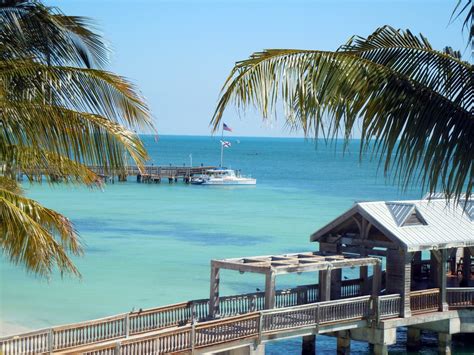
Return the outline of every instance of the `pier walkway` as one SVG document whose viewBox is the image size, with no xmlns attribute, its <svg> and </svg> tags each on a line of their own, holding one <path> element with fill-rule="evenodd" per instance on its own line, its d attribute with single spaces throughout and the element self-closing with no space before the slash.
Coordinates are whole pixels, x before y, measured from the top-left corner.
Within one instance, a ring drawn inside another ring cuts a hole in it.
<svg viewBox="0 0 474 355">
<path fill-rule="evenodd" d="M 448 354 L 451 333 L 460 332 L 474 332 L 474 287 L 431 289 L 409 292 L 410 315 L 402 314 L 405 307 L 401 294 L 385 294 L 385 287 L 381 281 L 380 264 L 377 258 L 348 258 L 341 255 L 321 255 L 317 253 L 301 253 L 276 256 L 220 260 L 213 260 L 211 264 L 211 299 L 195 300 L 162 307 L 121 314 L 110 317 L 40 330 L 0 339 L 1 354 L 29 354 L 48 353 L 101 355 L 124 354 L 159 354 L 174 353 L 197 354 L 213 354 L 227 351 L 231 354 L 263 354 L 265 343 L 286 338 L 303 337 L 303 346 L 314 343 L 314 335 L 322 334 L 338 337 L 338 353 L 349 353 L 351 339 L 366 341 L 374 345 L 374 353 L 387 354 L 387 345 L 396 343 L 396 328 L 402 326 L 409 326 L 411 330 L 432 329 L 440 332 L 440 343 Z M 222 267 L 242 272 L 258 272 L 266 274 L 266 291 L 232 296 L 218 296 L 219 271 Z M 375 269 L 371 281 L 373 287 L 369 294 L 364 294 L 364 283 L 362 279 L 341 280 L 338 299 L 323 301 L 330 293 L 331 284 L 324 284 L 324 274 L 334 272 L 343 267 L 360 267 L 370 265 Z M 323 277 L 318 284 L 301 286 L 284 290 L 274 290 L 275 275 L 293 272 L 303 272 L 318 270 L 323 273 Z M 314 349 L 305 352 L 314 353 Z M 243 268 L 239 270 L 239 262 Z"/>
</svg>

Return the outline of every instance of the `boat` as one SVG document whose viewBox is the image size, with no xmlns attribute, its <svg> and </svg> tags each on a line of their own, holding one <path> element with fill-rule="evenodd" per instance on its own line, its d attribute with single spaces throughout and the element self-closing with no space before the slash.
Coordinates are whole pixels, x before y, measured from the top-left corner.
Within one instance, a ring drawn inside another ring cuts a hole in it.
<svg viewBox="0 0 474 355">
<path fill-rule="evenodd" d="M 256 179 L 250 177 L 242 176 L 239 171 L 234 170 L 225 168 L 220 168 L 216 169 L 208 169 L 205 173 L 195 177 L 191 178 L 191 184 L 196 185 L 256 185 Z"/>
</svg>

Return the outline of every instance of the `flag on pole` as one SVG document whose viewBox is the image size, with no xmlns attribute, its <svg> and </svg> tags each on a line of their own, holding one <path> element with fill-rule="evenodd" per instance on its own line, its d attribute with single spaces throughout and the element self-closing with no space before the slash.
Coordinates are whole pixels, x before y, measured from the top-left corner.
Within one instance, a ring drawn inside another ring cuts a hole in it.
<svg viewBox="0 0 474 355">
<path fill-rule="evenodd" d="M 232 132 L 232 128 L 231 128 L 224 123 L 223 126 L 223 130 L 227 131 Z"/>
<path fill-rule="evenodd" d="M 221 142 L 220 140 L 222 146 L 225 148 L 231 147 L 231 143 L 230 142 L 221 140 Z"/>
</svg>

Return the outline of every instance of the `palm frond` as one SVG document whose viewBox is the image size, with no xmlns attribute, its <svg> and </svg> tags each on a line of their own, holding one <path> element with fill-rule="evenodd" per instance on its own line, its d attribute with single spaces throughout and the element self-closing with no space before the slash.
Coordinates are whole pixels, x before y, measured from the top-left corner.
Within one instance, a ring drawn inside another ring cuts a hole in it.
<svg viewBox="0 0 474 355">
<path fill-rule="evenodd" d="M 109 50 L 103 39 L 95 30 L 92 21 L 87 18 L 75 16 L 66 16 L 57 8 L 48 7 L 37 1 L 1 1 L 0 6 L 0 41 L 2 45 L 0 52 L 0 58 L 10 59 L 33 58 L 37 61 L 50 65 L 71 65 L 90 68 L 95 67 L 102 67 L 108 63 Z"/>
<path fill-rule="evenodd" d="M 23 192 L 22 188 L 21 187 L 17 182 L 16 180 L 12 179 L 9 178 L 3 175 L 0 175 L 0 189 L 3 189 L 11 192 L 15 194 L 22 194 Z M 1 170 L 5 169 L 4 168 L 3 166 Z"/>
<path fill-rule="evenodd" d="M 59 182 L 70 182 L 97 186 L 101 185 L 100 178 L 85 165 L 61 155 L 48 151 L 44 151 L 37 147 L 33 148 L 18 145 L 16 146 L 7 146 L 5 150 L 6 154 L 1 156 L 8 162 L 12 170 L 21 172 L 27 176 L 30 182 L 42 182 L 44 177 L 50 183 Z M 10 184 L 4 186 L 6 190 L 8 186 L 18 186 L 14 180 L 6 179 Z M 0 177 L 0 186 L 2 186 L 2 177 Z M 22 191 L 16 190 L 8 189 L 11 191 Z M 12 181 L 16 185 L 11 185 Z"/>
<path fill-rule="evenodd" d="M 69 109 L 101 115 L 130 128 L 135 127 L 142 130 L 149 131 L 153 129 L 153 125 L 149 109 L 144 100 L 131 83 L 122 77 L 105 71 L 70 67 L 49 66 L 27 60 L 16 60 L 12 61 L 0 61 L 0 94 L 10 100 L 25 100 L 55 104 Z"/>
<path fill-rule="evenodd" d="M 255 53 L 248 59 L 237 63 L 224 84 L 217 107 L 211 122 L 213 129 L 217 129 L 227 106 L 232 103 L 240 110 L 254 105 L 265 119 L 276 115 L 278 102 L 282 102 L 287 122 L 291 127 L 303 129 L 305 135 L 318 135 L 321 131 L 331 138 L 341 134 L 348 140 L 354 127 L 360 122 L 362 127 L 361 149 L 375 148 L 375 152 L 379 154 L 386 173 L 392 171 L 404 186 L 418 179 L 432 192 L 440 185 L 448 195 L 460 196 L 462 192 L 471 193 L 473 181 L 474 138 L 474 121 L 472 107 L 474 100 L 474 79 L 472 65 L 441 51 L 434 51 L 426 38 L 415 36 L 408 31 L 395 30 L 387 26 L 376 30 L 369 38 L 355 37 L 336 51 L 296 50 L 278 49 Z"/>
<path fill-rule="evenodd" d="M 106 168 L 120 168 L 126 165 L 129 155 L 140 168 L 148 158 L 147 152 L 137 134 L 116 123 L 102 116 L 44 104 L 36 104 L 28 102 L 20 102 L 4 101 L 0 99 L 0 107 L 3 107 L 3 126 L 0 135 L 3 138 L 0 143 L 0 158 L 8 161 L 11 146 L 31 147 L 39 152 L 46 151 L 86 165 L 102 165 Z"/>
<path fill-rule="evenodd" d="M 75 255 L 82 255 L 82 248 L 77 235 L 71 223 L 67 218 L 52 210 L 45 208 L 33 200 L 23 197 L 8 190 L 0 188 L 0 219 L 9 223 L 0 223 L 0 244 L 4 252 L 13 263 L 25 265 L 27 269 L 39 275 L 46 276 L 50 275 L 56 266 L 62 273 L 70 273 L 80 276 L 79 272 L 70 259 L 68 253 Z"/>
<path fill-rule="evenodd" d="M 463 0 L 458 0 L 458 1 L 451 15 L 450 22 L 454 21 L 460 17 L 465 13 L 465 17 L 463 23 L 463 32 L 465 29 L 468 33 L 468 47 L 470 43 L 472 50 L 472 41 L 474 37 L 474 8 L 472 0 L 466 0 L 463 4 Z"/>
</svg>

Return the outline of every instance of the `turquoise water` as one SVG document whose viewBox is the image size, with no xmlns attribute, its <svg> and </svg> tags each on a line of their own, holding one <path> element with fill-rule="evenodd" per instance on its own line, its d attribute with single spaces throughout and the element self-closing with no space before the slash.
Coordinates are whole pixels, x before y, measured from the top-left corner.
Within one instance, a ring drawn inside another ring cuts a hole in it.
<svg viewBox="0 0 474 355">
<path fill-rule="evenodd" d="M 327 146 L 320 142 L 316 149 L 314 142 L 301 139 L 229 138 L 233 146 L 225 151 L 225 165 L 238 169 L 257 178 L 257 187 L 213 187 L 163 183 L 158 185 L 138 184 L 131 177 L 127 183 L 108 184 L 103 191 L 69 186 L 25 185 L 27 195 L 72 218 L 85 246 L 85 256 L 75 260 L 83 276 L 81 280 L 55 275 L 50 281 L 39 279 L 10 264 L 3 258 L 1 262 L 1 309 L 0 320 L 30 328 L 36 328 L 106 316 L 135 309 L 152 307 L 192 299 L 208 297 L 210 259 L 315 250 L 316 246 L 308 242 L 310 234 L 350 207 L 355 200 L 418 198 L 423 194 L 417 189 L 402 193 L 398 187 L 389 185 L 381 172 L 377 173 L 377 165 L 366 156 L 360 164 L 357 141 L 353 142 L 346 153 L 342 154 L 342 144 Z M 152 137 L 143 137 L 155 165 L 189 165 L 189 154 L 193 153 L 193 164 L 216 164 L 219 160 L 219 138 L 164 136 L 156 143 Z M 224 271 L 221 278 L 222 294 L 250 292 L 263 287 L 264 278 Z M 266 348 L 269 354 L 300 352 L 300 339 L 272 344 Z M 315 282 L 315 275 L 304 275 L 277 278 L 277 287 L 282 288 Z M 335 349 L 334 338 L 320 337 L 318 349 Z M 353 352 L 367 353 L 368 349 L 365 343 L 353 343 Z M 436 349 L 434 338 L 429 339 L 426 353 Z"/>
</svg>

